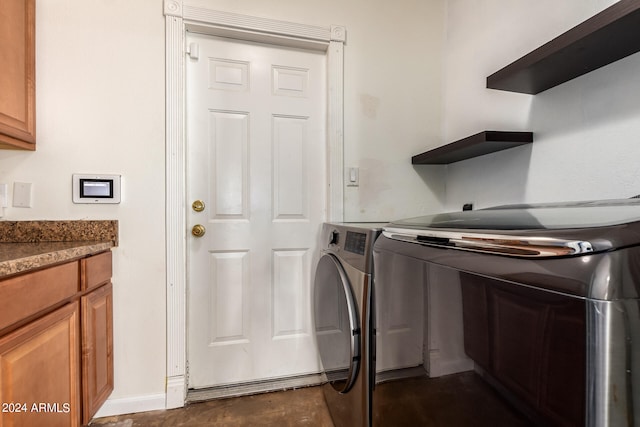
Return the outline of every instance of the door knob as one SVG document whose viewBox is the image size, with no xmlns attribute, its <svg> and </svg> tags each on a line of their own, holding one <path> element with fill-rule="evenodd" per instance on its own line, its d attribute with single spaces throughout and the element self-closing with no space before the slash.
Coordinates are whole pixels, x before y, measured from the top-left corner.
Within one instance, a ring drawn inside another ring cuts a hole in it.
<svg viewBox="0 0 640 427">
<path fill-rule="evenodd" d="M 197 224 L 193 226 L 191 232 L 193 236 L 198 237 L 202 237 L 206 233 L 206 229 L 203 225 L 199 224 Z"/>
<path fill-rule="evenodd" d="M 197 200 L 192 203 L 192 209 L 196 212 L 202 212 L 205 208 L 205 203 L 201 200 Z"/>
</svg>

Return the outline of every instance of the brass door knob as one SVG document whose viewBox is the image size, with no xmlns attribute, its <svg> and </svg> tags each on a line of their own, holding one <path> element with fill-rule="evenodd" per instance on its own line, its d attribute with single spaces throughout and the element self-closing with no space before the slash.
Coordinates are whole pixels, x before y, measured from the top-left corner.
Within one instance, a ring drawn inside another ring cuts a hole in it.
<svg viewBox="0 0 640 427">
<path fill-rule="evenodd" d="M 204 211 L 205 207 L 205 203 L 201 200 L 197 200 L 192 203 L 192 209 L 196 212 L 200 212 Z"/>
<path fill-rule="evenodd" d="M 206 228 L 202 225 L 201 224 L 197 224 L 193 226 L 191 231 L 192 235 L 196 237 L 200 237 L 204 236 L 206 232 Z"/>
</svg>

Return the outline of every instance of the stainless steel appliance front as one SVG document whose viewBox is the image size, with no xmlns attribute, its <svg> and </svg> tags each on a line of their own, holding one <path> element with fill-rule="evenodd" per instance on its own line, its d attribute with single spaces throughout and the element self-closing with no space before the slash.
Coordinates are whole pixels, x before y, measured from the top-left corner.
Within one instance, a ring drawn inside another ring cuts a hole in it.
<svg viewBox="0 0 640 427">
<path fill-rule="evenodd" d="M 370 427 L 370 413 L 369 332 L 371 297 L 370 293 L 373 272 L 372 261 L 373 244 L 382 229 L 376 224 L 335 224 L 325 223 L 322 232 L 322 254 L 316 269 L 314 284 L 314 314 L 316 338 L 325 378 L 323 388 L 325 399 L 335 427 Z"/>
<path fill-rule="evenodd" d="M 423 261 L 427 269 L 450 272 L 449 280 L 440 286 L 460 286 L 461 292 L 463 333 L 462 340 L 466 354 L 474 361 L 477 374 L 489 383 L 534 425 L 558 425 L 599 427 L 640 425 L 640 330 L 640 200 L 621 200 L 559 204 L 505 206 L 477 211 L 459 212 L 405 220 L 390 224 L 376 243 L 373 257 L 381 268 L 390 256 Z M 376 414 L 376 396 L 374 392 L 373 405 Z"/>
</svg>

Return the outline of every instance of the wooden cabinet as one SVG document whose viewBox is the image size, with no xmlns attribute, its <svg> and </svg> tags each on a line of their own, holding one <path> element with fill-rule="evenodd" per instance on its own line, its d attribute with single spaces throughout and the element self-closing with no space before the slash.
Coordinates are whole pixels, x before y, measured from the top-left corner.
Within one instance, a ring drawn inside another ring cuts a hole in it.
<svg viewBox="0 0 640 427">
<path fill-rule="evenodd" d="M 0 5 L 0 63 L 2 67 L 0 74 L 0 148 L 35 150 L 35 0 L 1 0 Z"/>
<path fill-rule="evenodd" d="M 61 427 L 78 426 L 80 421 L 80 403 L 79 396 L 80 378 L 79 365 L 80 361 L 79 346 L 79 310 L 77 302 L 72 302 L 0 339 L 0 403 L 2 407 L 0 411 L 0 426 L 40 426 Z"/>
<path fill-rule="evenodd" d="M 515 285 L 506 285 L 494 280 L 463 273 L 462 280 L 464 338 L 466 353 L 492 377 L 552 425 L 563 426 L 582 426 L 584 422 L 585 395 L 586 343 L 585 304 L 583 300 L 535 290 Z"/>
<path fill-rule="evenodd" d="M 85 292 L 81 298 L 82 352 L 82 403 L 82 423 L 88 423 L 109 396 L 114 387 L 113 376 L 113 312 L 112 308 L 113 296 L 111 280 L 112 272 L 112 253 L 109 251 L 81 260 L 81 290 Z"/>
<path fill-rule="evenodd" d="M 0 281 L 0 405 L 0 426 L 74 426 L 87 424 L 108 397 L 113 389 L 113 329 L 111 269 L 111 252 L 107 251 L 93 256 Z"/>
<path fill-rule="evenodd" d="M 110 281 L 112 276 L 112 255 L 111 251 L 107 251 L 82 260 L 81 261 L 81 281 L 82 291 L 90 290 L 103 285 Z"/>
<path fill-rule="evenodd" d="M 112 308 L 113 298 L 112 286 L 110 282 L 111 274 L 111 251 L 83 260 L 82 263 L 85 280 L 82 280 L 83 285 L 92 290 L 87 294 L 81 297 L 82 329 L 82 398 L 83 406 L 82 417 L 83 423 L 88 423 L 111 393 L 114 387 L 113 376 L 113 312 Z"/>
</svg>

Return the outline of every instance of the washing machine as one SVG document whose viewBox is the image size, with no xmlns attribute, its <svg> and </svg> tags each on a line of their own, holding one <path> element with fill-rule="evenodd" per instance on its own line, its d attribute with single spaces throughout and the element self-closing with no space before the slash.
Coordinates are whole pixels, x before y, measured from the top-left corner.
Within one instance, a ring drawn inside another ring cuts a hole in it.
<svg viewBox="0 0 640 427">
<path fill-rule="evenodd" d="M 360 224 L 324 223 L 322 230 L 322 252 L 316 269 L 314 283 L 314 318 L 317 344 L 322 365 L 324 378 L 323 393 L 335 427 L 370 427 L 371 398 L 370 347 L 369 329 L 371 310 L 371 288 L 374 270 L 372 254 L 374 242 L 381 233 L 382 224 Z"/>
<path fill-rule="evenodd" d="M 508 426 L 580 426 L 595 427 L 640 425 L 640 238 L 640 200 L 636 199 L 502 206 L 493 208 L 428 216 L 397 221 L 385 226 L 374 247 L 375 280 L 373 294 L 385 296 L 375 306 L 396 313 L 419 309 L 420 303 L 406 298 L 393 302 L 394 289 L 414 290 L 417 299 L 424 299 L 422 343 L 409 339 L 399 342 L 387 338 L 376 350 L 398 358 L 411 352 L 415 359 L 396 363 L 401 369 L 389 369 L 390 373 L 414 372 L 412 376 L 385 378 L 388 372 L 373 359 L 372 425 L 377 426 L 405 425 Z M 460 347 L 473 364 L 466 370 L 431 379 L 428 368 L 434 334 L 458 355 Z M 443 297 L 434 302 L 426 290 L 432 287 Z M 402 322 L 395 322 L 402 333 Z M 428 325 L 433 320 L 440 325 Z"/>
</svg>

